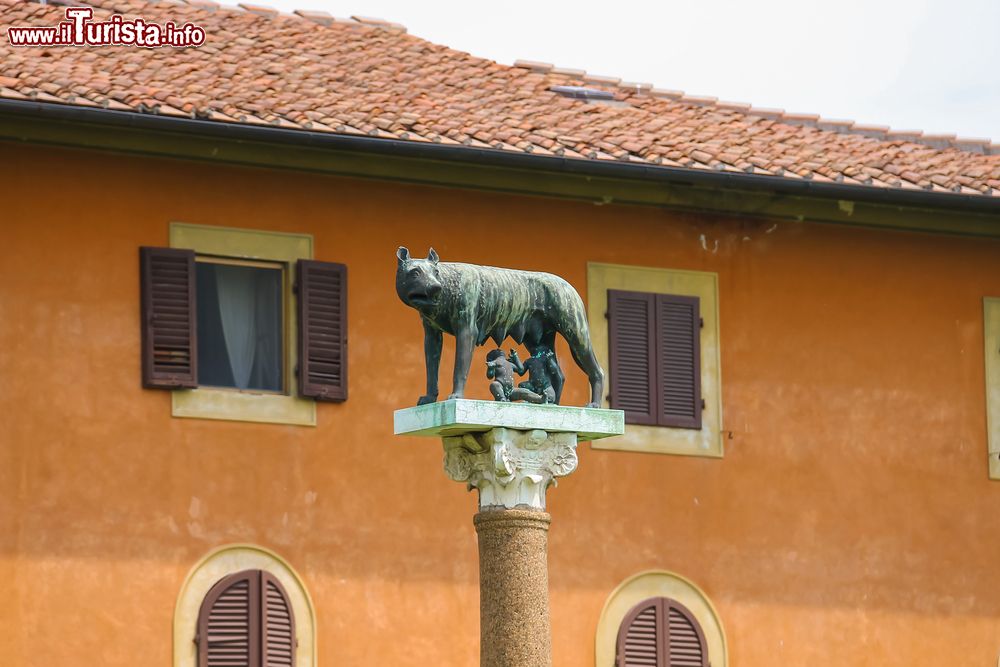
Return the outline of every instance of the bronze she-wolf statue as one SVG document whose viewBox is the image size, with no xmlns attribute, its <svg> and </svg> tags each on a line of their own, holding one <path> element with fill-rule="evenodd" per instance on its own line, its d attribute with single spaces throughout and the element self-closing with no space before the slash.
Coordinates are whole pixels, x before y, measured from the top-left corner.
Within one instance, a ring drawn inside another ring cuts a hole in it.
<svg viewBox="0 0 1000 667">
<path fill-rule="evenodd" d="M 397 250 L 396 290 L 402 302 L 420 312 L 424 333 L 424 346 L 427 376 L 427 393 L 418 400 L 418 405 L 436 401 L 438 394 L 438 372 L 444 332 L 456 337 L 456 348 L 453 391 L 449 398 L 463 398 L 474 347 L 492 339 L 499 347 L 508 336 L 518 343 L 523 343 L 532 355 L 555 350 L 555 335 L 557 331 L 566 340 L 576 363 L 588 375 L 591 391 L 589 407 L 600 407 L 605 377 L 593 351 L 583 302 L 573 287 L 563 279 L 551 274 L 441 261 L 432 247 L 426 259 L 413 259 L 404 246 Z M 564 379 L 561 370 L 552 380 L 556 404 L 560 400 Z"/>
</svg>

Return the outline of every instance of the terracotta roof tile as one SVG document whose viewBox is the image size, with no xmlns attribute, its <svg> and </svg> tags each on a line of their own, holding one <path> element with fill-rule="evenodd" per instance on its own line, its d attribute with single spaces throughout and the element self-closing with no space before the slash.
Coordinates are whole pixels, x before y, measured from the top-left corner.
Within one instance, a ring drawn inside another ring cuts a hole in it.
<svg viewBox="0 0 1000 667">
<path fill-rule="evenodd" d="M 124 48 L 13 48 L 0 41 L 0 97 L 228 122 L 568 157 L 573 159 L 620 160 L 675 168 L 708 169 L 845 183 L 865 187 L 894 187 L 1000 197 L 1000 145 L 985 140 L 935 135 L 761 108 L 699 96 L 532 61 L 505 66 L 410 36 L 400 24 L 360 16 L 346 21 L 315 10 L 286 15 L 253 3 L 235 9 L 206 0 L 167 2 L 96 0 L 90 3 L 99 19 L 115 10 L 161 23 L 183 19 L 204 27 L 209 40 L 201 47 L 181 50 Z M 54 25 L 64 17 L 62 6 L 0 0 L 0 15 L 6 25 Z M 599 101 L 567 98 L 548 91 L 553 85 L 579 85 L 612 92 L 615 100 Z"/>
</svg>

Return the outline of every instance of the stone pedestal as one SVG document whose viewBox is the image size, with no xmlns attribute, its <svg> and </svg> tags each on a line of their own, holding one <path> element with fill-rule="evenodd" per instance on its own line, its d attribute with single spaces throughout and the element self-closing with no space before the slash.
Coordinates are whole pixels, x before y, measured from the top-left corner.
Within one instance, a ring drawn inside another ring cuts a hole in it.
<svg viewBox="0 0 1000 667">
<path fill-rule="evenodd" d="M 396 411 L 394 418 L 395 434 L 442 437 L 445 473 L 453 480 L 465 483 L 468 489 L 478 490 L 480 511 L 474 518 L 479 544 L 480 572 L 480 595 L 481 667 L 550 667 L 551 649 L 548 595 L 547 540 L 550 517 L 545 511 L 545 490 L 577 468 L 576 442 L 618 435 L 624 432 L 624 415 L 622 411 L 458 399 Z"/>
</svg>

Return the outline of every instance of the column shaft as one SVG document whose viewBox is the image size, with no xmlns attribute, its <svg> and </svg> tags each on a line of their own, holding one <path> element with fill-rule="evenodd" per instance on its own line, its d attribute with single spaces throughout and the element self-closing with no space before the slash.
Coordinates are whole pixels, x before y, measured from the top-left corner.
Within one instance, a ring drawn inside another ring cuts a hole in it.
<svg viewBox="0 0 1000 667">
<path fill-rule="evenodd" d="M 474 522 L 478 535 L 480 565 L 481 647 L 480 667 L 551 667 L 551 644 L 548 596 L 547 535 L 551 515 L 543 511 L 519 509 L 488 509 L 475 514 Z"/>
</svg>

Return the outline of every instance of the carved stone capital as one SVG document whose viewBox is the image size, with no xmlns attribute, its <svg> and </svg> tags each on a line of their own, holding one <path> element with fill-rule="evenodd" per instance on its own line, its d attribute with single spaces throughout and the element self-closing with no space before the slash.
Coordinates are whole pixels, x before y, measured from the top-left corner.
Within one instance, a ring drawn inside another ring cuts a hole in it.
<svg viewBox="0 0 1000 667">
<path fill-rule="evenodd" d="M 526 507 L 540 510 L 545 508 L 545 490 L 556 483 L 556 478 L 568 475 L 576 469 L 578 462 L 576 451 L 577 437 L 576 433 L 558 432 L 551 433 L 541 430 L 521 430 L 499 427 L 480 433 L 473 433 L 443 438 L 445 471 L 452 480 L 468 483 L 468 489 L 479 489 L 480 508 L 505 508 Z"/>
</svg>

